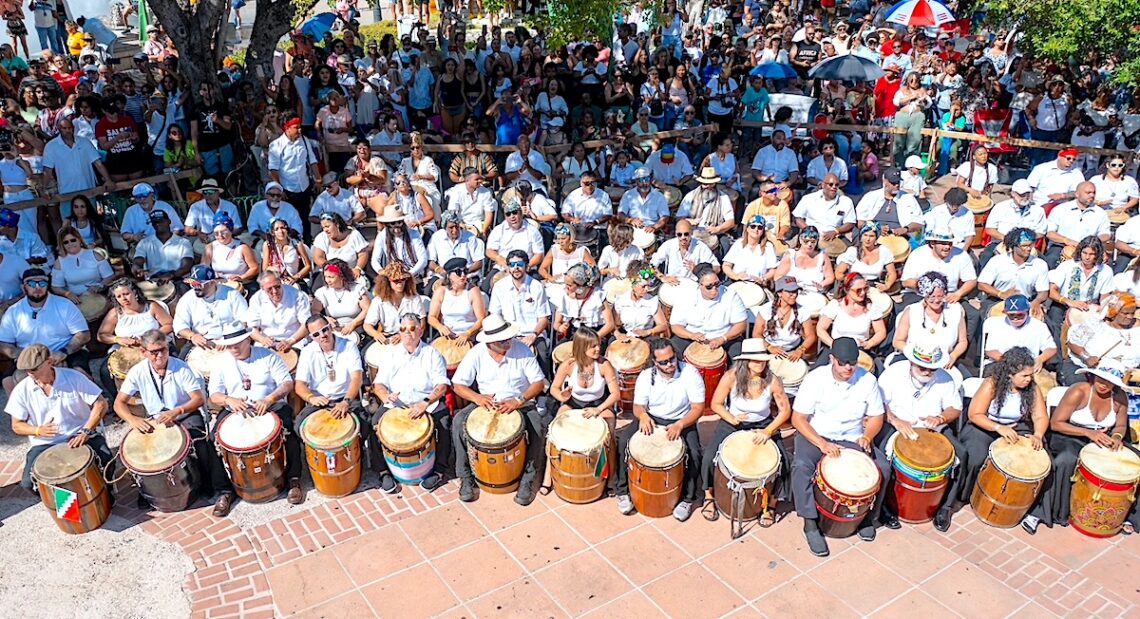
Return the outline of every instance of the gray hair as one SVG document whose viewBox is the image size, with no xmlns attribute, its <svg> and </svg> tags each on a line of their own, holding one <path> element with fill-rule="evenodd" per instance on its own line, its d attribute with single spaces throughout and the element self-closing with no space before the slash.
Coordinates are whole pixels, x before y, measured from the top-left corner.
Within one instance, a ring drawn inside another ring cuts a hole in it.
<svg viewBox="0 0 1140 619">
<path fill-rule="evenodd" d="M 141 334 L 140 339 L 144 346 L 151 346 L 160 343 L 166 346 L 168 343 L 167 335 L 159 329 L 151 329 Z"/>
<path fill-rule="evenodd" d="M 257 280 L 260 285 L 266 280 L 272 277 L 280 279 L 280 274 L 274 269 L 267 269 L 258 276 Z"/>
<path fill-rule="evenodd" d="M 404 322 L 414 322 L 417 327 L 423 325 L 423 319 L 417 314 L 410 312 L 406 312 L 401 314 L 399 318 L 401 323 Z"/>
</svg>

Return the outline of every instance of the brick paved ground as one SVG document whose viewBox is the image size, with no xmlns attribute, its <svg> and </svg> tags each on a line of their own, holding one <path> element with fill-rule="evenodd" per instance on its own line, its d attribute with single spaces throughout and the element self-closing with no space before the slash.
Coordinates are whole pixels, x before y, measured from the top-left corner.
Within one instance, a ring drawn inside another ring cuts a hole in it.
<svg viewBox="0 0 1140 619">
<path fill-rule="evenodd" d="M 123 495 L 114 511 L 159 538 L 177 544 L 197 568 L 183 583 L 195 619 L 302 617 L 555 617 L 578 616 L 639 617 L 857 616 L 1072 617 L 1136 617 L 1140 611 L 1140 542 L 1134 537 L 1095 541 L 1067 529 L 1042 529 L 1036 537 L 987 527 L 966 510 L 958 513 L 950 534 L 940 534 L 928 524 L 881 532 L 877 541 L 831 540 L 832 556 L 821 561 L 808 553 L 794 515 L 765 530 L 754 526 L 742 539 L 730 540 L 728 522 L 707 523 L 697 514 L 687 523 L 618 515 L 612 499 L 589 505 L 568 505 L 551 494 L 522 509 L 510 497 L 484 494 L 473 504 L 459 503 L 454 481 L 432 495 L 412 487 L 393 497 L 372 489 L 303 509 L 247 530 L 228 520 L 213 519 L 205 507 L 177 514 L 143 513 L 131 508 L 134 496 Z M 22 463 L 1 462 L 0 499 L 22 491 L 15 485 Z M 44 535 L 59 535 L 45 515 Z"/>
</svg>

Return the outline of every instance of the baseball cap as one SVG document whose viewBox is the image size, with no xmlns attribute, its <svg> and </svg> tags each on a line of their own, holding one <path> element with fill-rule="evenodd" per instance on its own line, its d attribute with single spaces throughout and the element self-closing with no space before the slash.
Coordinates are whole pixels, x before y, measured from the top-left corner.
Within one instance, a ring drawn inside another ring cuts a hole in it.
<svg viewBox="0 0 1140 619">
<path fill-rule="evenodd" d="M 159 221 L 168 221 L 170 220 L 169 216 L 166 211 L 160 208 L 155 208 L 149 215 L 149 221 L 153 223 Z"/>
<path fill-rule="evenodd" d="M 201 264 L 193 266 L 186 279 L 199 283 L 211 281 L 216 279 L 216 274 L 213 268 L 208 265 Z"/>
<path fill-rule="evenodd" d="M 798 291 L 800 287 L 795 277 L 790 276 L 786 276 L 776 280 L 774 287 L 776 292 L 789 291 Z"/>
<path fill-rule="evenodd" d="M 897 168 L 888 168 L 883 174 L 883 180 L 891 183 L 896 185 L 901 182 L 901 171 Z"/>
<path fill-rule="evenodd" d="M 1030 308 L 1030 303 L 1028 298 L 1024 295 L 1020 294 L 1011 296 L 1005 300 L 1004 309 L 1004 313 L 1022 313 L 1029 312 Z"/>
<path fill-rule="evenodd" d="M 1024 195 L 1032 193 L 1033 189 L 1026 179 L 1018 179 L 1012 184 L 1011 191 L 1018 194 Z"/>
<path fill-rule="evenodd" d="M 859 356 L 859 349 L 854 339 L 847 337 L 842 337 L 834 340 L 831 350 L 831 355 L 842 363 L 848 364 L 857 363 Z"/>
<path fill-rule="evenodd" d="M 147 183 L 138 183 L 132 188 L 132 197 L 144 197 L 156 194 L 155 193 L 154 187 Z"/>
</svg>

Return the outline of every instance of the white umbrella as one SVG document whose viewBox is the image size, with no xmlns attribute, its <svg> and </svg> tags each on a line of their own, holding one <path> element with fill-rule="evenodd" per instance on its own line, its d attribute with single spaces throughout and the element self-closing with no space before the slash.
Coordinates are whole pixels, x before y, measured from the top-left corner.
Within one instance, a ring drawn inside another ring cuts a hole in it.
<svg viewBox="0 0 1140 619">
<path fill-rule="evenodd" d="M 955 20 L 954 16 L 946 6 L 937 0 L 900 0 L 888 10 L 886 17 L 888 23 L 910 26 L 938 26 Z"/>
</svg>

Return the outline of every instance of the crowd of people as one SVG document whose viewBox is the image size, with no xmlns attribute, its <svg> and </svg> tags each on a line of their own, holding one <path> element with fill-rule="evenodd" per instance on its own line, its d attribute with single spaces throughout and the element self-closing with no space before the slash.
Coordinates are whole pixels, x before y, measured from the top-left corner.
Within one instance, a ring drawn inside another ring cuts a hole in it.
<svg viewBox="0 0 1140 619">
<path fill-rule="evenodd" d="M 231 60 L 219 71 L 219 83 L 189 87 L 160 31 L 126 70 L 93 54 L 77 72 L 66 53 L 25 61 L 0 44 L 9 89 L 0 136 L 5 203 L 81 192 L 170 170 L 195 170 L 185 205 L 148 181 L 132 184 L 132 205 L 115 218 L 100 200 L 84 196 L 0 213 L 0 353 L 13 430 L 31 442 L 23 485 L 32 490 L 35 458 L 53 444 L 91 445 L 100 461 L 111 455 L 101 434 L 109 410 L 138 433 L 178 423 L 197 441 L 213 443 L 227 415 L 276 416 L 284 430 L 284 489 L 291 504 L 304 501 L 302 426 L 318 411 L 353 419 L 383 492 L 399 491 L 402 467 L 385 453 L 376 429 L 394 409 L 432 419 L 438 457 L 418 482 L 431 491 L 454 477 L 464 502 L 479 496 L 469 419 L 481 411 L 518 416 L 527 447 L 515 501 L 528 506 L 545 478 L 547 428 L 569 410 L 606 421 L 614 460 L 608 482 L 621 514 L 636 511 L 629 473 L 635 437 L 659 432 L 685 446 L 683 486 L 672 516 L 718 518 L 713 491 L 721 442 L 738 430 L 778 450 L 781 463 L 759 521 L 770 525 L 781 502 L 794 504 L 812 553 L 827 555 L 816 488 L 819 463 L 849 450 L 866 455 L 883 480 L 855 530 L 870 542 L 879 526 L 899 528 L 898 507 L 887 500 L 895 444 L 929 429 L 947 438 L 956 462 L 933 521 L 941 532 L 975 492 L 992 443 L 1000 439 L 1052 454 L 1052 472 L 1020 523 L 1028 532 L 1069 521 L 1069 481 L 1085 444 L 1119 451 L 1138 438 L 1129 427 L 1130 370 L 1140 363 L 1140 341 L 1132 343 L 1140 282 L 1140 200 L 1130 148 L 1140 97 L 1109 85 L 1114 58 L 1088 57 L 1063 67 L 1017 53 L 1016 39 L 969 20 L 954 30 L 888 26 L 885 1 L 823 7 L 712 0 L 700 16 L 668 0 L 659 14 L 637 5 L 619 20 L 614 37 L 549 48 L 541 29 L 487 27 L 469 45 L 465 23 L 449 14 L 436 29 L 364 41 L 349 22 L 321 42 L 298 31 L 278 57 L 278 74 L 258 86 Z M 946 140 L 928 162 L 921 127 L 976 130 L 984 112 L 1006 112 L 1010 134 L 1123 151 L 1103 158 L 1071 147 L 1010 154 L 985 142 Z M 896 126 L 907 135 L 837 131 L 821 137 L 795 128 L 793 107 L 771 105 L 778 94 L 809 98 L 837 124 Z M 215 496 L 214 515 L 225 517 L 236 498 L 232 473 L 214 448 L 197 449 L 202 496 Z M 874 83 L 810 80 L 811 67 L 843 53 L 861 55 L 886 72 Z M 238 207 L 233 173 L 247 164 L 256 180 L 254 204 Z M 787 64 L 794 76 L 775 80 L 753 75 L 760 63 Z M 609 353 L 633 346 L 645 351 L 630 366 Z M 710 441 L 696 433 L 703 414 L 718 416 Z M 128 372 L 115 369 L 128 350 L 136 351 Z"/>
</svg>

